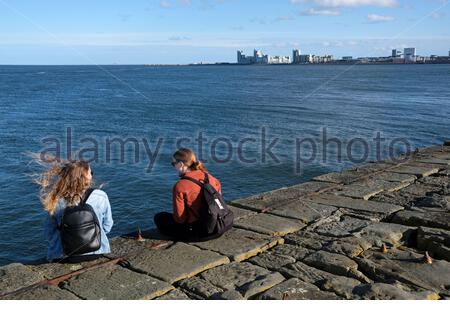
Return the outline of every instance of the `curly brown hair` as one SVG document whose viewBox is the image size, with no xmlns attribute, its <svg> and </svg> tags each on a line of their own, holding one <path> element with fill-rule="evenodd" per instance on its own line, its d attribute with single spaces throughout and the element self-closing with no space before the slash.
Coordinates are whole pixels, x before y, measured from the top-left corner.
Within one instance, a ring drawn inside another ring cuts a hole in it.
<svg viewBox="0 0 450 320">
<path fill-rule="evenodd" d="M 57 203 L 60 198 L 64 198 L 67 202 L 69 206 L 75 206 L 81 199 L 86 189 L 90 187 L 87 177 L 90 167 L 88 162 L 81 160 L 65 160 L 55 159 L 49 169 L 37 176 L 34 181 L 40 186 L 40 199 L 46 211 L 53 215 L 56 209 Z"/>
</svg>

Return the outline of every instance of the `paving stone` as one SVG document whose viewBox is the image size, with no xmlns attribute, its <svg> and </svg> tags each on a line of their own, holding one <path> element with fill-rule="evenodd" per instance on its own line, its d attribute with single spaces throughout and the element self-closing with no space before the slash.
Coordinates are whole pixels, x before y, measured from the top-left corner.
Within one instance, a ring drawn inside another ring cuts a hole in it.
<svg viewBox="0 0 450 320">
<path fill-rule="evenodd" d="M 342 216 L 339 221 L 331 222 L 332 223 L 323 224 L 312 230 L 321 235 L 327 236 L 338 237 L 345 237 L 349 236 L 353 233 L 360 230 L 370 224 L 372 223 L 367 220 L 363 220 L 347 216 Z"/>
<path fill-rule="evenodd" d="M 398 173 L 409 174 L 414 175 L 418 177 L 423 177 L 431 175 L 436 173 L 440 170 L 439 169 L 438 167 L 434 167 L 430 168 L 431 167 L 417 166 L 405 165 L 401 165 L 396 167 L 386 170 L 392 172 Z"/>
<path fill-rule="evenodd" d="M 450 211 L 450 195 L 446 195 L 434 193 L 434 194 L 427 195 L 426 197 L 422 198 L 414 203 L 414 207 L 420 207 L 416 209 L 420 211 L 423 210 L 446 211 Z M 421 207 L 425 207 L 424 208 L 420 208 Z"/>
<path fill-rule="evenodd" d="M 386 203 L 378 202 L 369 200 L 369 201 L 358 199 L 349 198 L 349 197 L 338 196 L 327 194 L 329 195 L 322 195 L 311 198 L 311 201 L 318 203 L 344 208 L 359 210 L 370 212 L 376 212 L 385 214 L 389 214 L 403 209 L 403 207 Z"/>
<path fill-rule="evenodd" d="M 251 262 L 257 265 L 267 269 L 273 270 L 277 270 L 283 266 L 292 263 L 293 263 L 297 260 L 292 257 L 284 255 L 277 254 L 270 252 L 264 252 L 248 260 Z"/>
<path fill-rule="evenodd" d="M 56 286 L 49 286 L 41 286 L 23 292 L 19 292 L 8 296 L 2 299 L 15 300 L 79 300 L 79 298 L 68 291 L 67 290 L 63 290 Z"/>
<path fill-rule="evenodd" d="M 397 280 L 405 284 L 415 286 L 441 294 L 450 295 L 450 262 L 443 260 L 434 260 L 432 264 L 423 263 L 423 254 L 419 254 L 408 250 L 400 250 L 393 248 L 386 253 L 382 253 L 371 249 L 364 253 L 364 258 L 355 257 L 355 259 L 363 272 L 376 281 L 387 282 Z"/>
<path fill-rule="evenodd" d="M 177 284 L 182 288 L 206 299 L 210 298 L 215 294 L 223 292 L 222 289 L 199 277 L 195 276 L 187 279 L 184 279 Z"/>
<path fill-rule="evenodd" d="M 211 298 L 213 299 L 220 300 L 244 300 L 244 298 L 242 295 L 242 294 L 235 290 L 227 290 L 223 292 L 215 295 Z"/>
<path fill-rule="evenodd" d="M 322 290 L 331 291 L 340 296 L 346 299 L 353 299 L 358 298 L 352 293 L 355 287 L 361 284 L 361 282 L 355 279 L 341 276 L 331 277 L 327 279 L 319 285 Z"/>
<path fill-rule="evenodd" d="M 29 286 L 45 279 L 40 273 L 34 272 L 28 267 L 22 264 L 18 263 L 13 263 L 5 266 L 0 267 L 0 295 L 12 292 L 17 290 L 23 287 Z"/>
<path fill-rule="evenodd" d="M 313 178 L 314 181 L 328 182 L 332 183 L 341 184 L 348 184 L 353 182 L 366 176 L 391 167 L 393 163 L 383 162 L 377 162 L 375 163 L 370 163 L 365 165 L 340 172 L 333 172 L 326 174 Z"/>
<path fill-rule="evenodd" d="M 432 157 L 428 158 L 424 158 L 415 160 L 418 162 L 433 164 L 444 165 L 449 166 L 450 164 L 450 160 L 448 159 L 444 159 L 435 157 Z"/>
<path fill-rule="evenodd" d="M 287 277 L 291 277 L 298 278 L 305 282 L 313 284 L 325 290 L 332 291 L 337 294 L 344 297 L 353 295 L 352 292 L 354 286 L 360 284 L 361 282 L 353 278 L 346 277 L 333 274 L 307 265 L 301 262 L 296 262 L 296 263 L 286 266 L 280 269 L 280 272 Z"/>
<path fill-rule="evenodd" d="M 380 180 L 369 179 L 364 181 L 350 184 L 343 187 L 341 191 L 337 191 L 333 194 L 354 198 L 358 198 L 361 199 L 368 200 L 375 195 L 384 191 L 394 192 L 406 187 L 411 183 L 407 182 L 396 182 Z"/>
<path fill-rule="evenodd" d="M 232 228 L 221 237 L 210 241 L 190 243 L 204 249 L 217 252 L 228 257 L 233 261 L 241 261 L 249 258 L 276 245 L 285 242 L 282 238 L 268 236 L 250 231 L 236 228 Z"/>
<path fill-rule="evenodd" d="M 159 250 L 157 245 L 161 245 L 161 251 L 166 247 L 173 245 L 173 241 L 162 240 L 150 239 L 145 239 L 145 241 L 138 241 L 133 237 L 116 237 L 110 240 L 111 253 L 104 255 L 107 257 L 112 259 L 113 258 L 121 257 L 125 258 L 129 256 L 134 256 L 139 254 L 140 252 L 148 250 Z"/>
<path fill-rule="evenodd" d="M 410 227 L 397 224 L 380 222 L 371 224 L 364 228 L 360 231 L 354 234 L 355 236 L 365 240 L 372 245 L 381 248 L 382 244 L 394 246 L 395 247 L 411 243 L 413 240 L 415 228 Z"/>
<path fill-rule="evenodd" d="M 438 229 L 434 228 L 420 227 L 417 234 L 417 245 L 418 249 L 425 251 L 429 251 L 433 258 L 444 259 L 450 262 L 450 231 L 446 230 Z"/>
<path fill-rule="evenodd" d="M 114 265 L 87 272 L 71 278 L 62 284 L 63 288 L 68 290 L 76 295 L 85 299 L 114 300 L 121 299 L 125 300 L 138 299 L 152 299 L 162 295 L 174 288 L 169 284 L 144 274 L 137 273 L 117 265 Z"/>
<path fill-rule="evenodd" d="M 235 222 L 245 217 L 258 214 L 258 212 L 250 210 L 240 208 L 235 206 L 229 205 L 228 204 L 229 211 L 230 209 L 233 213 L 234 217 L 234 222 Z"/>
<path fill-rule="evenodd" d="M 328 252 L 341 254 L 350 257 L 356 257 L 373 246 L 369 242 L 362 238 L 353 236 L 349 237 L 330 242 L 324 246 L 323 245 L 323 250 Z"/>
<path fill-rule="evenodd" d="M 242 218 L 234 222 L 234 226 L 237 227 L 256 232 L 270 235 L 275 236 L 281 236 L 298 231 L 307 225 L 296 220 L 280 217 L 273 215 L 265 213 L 260 213 L 256 215 L 250 215 Z"/>
<path fill-rule="evenodd" d="M 420 226 L 436 228 L 440 228 L 450 230 L 450 211 L 443 210 L 441 211 L 425 210 L 419 211 L 404 210 L 394 213 L 392 218 L 392 222 L 412 226 Z"/>
<path fill-rule="evenodd" d="M 256 280 L 247 283 L 237 288 L 237 291 L 241 293 L 244 299 L 248 299 L 258 294 L 267 290 L 280 283 L 284 281 L 285 279 L 280 273 L 274 272 L 256 279 Z"/>
<path fill-rule="evenodd" d="M 419 183 L 428 184 L 440 187 L 441 188 L 445 188 L 449 186 L 450 182 L 450 178 L 449 176 L 441 175 L 432 175 L 434 176 L 429 176 L 421 178 L 418 181 Z"/>
<path fill-rule="evenodd" d="M 417 198 L 424 197 L 429 193 L 440 192 L 441 188 L 442 187 L 433 185 L 422 183 L 418 181 L 416 183 L 412 184 L 399 192 L 403 192 L 408 193 L 413 195 Z"/>
<path fill-rule="evenodd" d="M 182 291 L 178 289 L 175 289 L 163 295 L 156 298 L 155 300 L 190 300 L 190 298 Z"/>
<path fill-rule="evenodd" d="M 265 276 L 271 273 L 270 271 L 261 267 L 255 265 L 248 262 L 232 262 L 232 263 L 214 268 L 206 271 L 200 274 L 201 278 L 218 287 L 224 290 L 235 290 L 240 287 L 247 283 L 260 279 Z"/>
<path fill-rule="evenodd" d="M 413 291 L 405 286 L 398 282 L 393 283 L 395 284 L 381 283 L 362 284 L 355 287 L 353 291 L 356 295 L 360 296 L 364 299 L 371 300 L 437 300 L 440 298 L 439 295 L 434 292 L 426 290 Z"/>
<path fill-rule="evenodd" d="M 358 266 L 356 262 L 349 258 L 343 255 L 339 254 L 332 253 L 325 251 L 320 250 L 314 253 L 305 258 L 303 262 L 313 267 L 338 275 L 355 278 L 361 281 L 368 282 L 368 280 L 362 273 L 357 270 Z"/>
<path fill-rule="evenodd" d="M 172 283 L 192 276 L 203 271 L 229 262 L 229 259 L 215 252 L 200 249 L 192 245 L 190 245 L 180 242 L 178 242 L 170 246 L 159 249 L 151 249 L 140 244 L 140 250 L 135 250 L 126 256 L 130 264 L 130 268 L 137 271 L 142 272 L 167 282 Z"/>
<path fill-rule="evenodd" d="M 335 300 L 340 298 L 329 292 L 325 292 L 321 291 L 315 286 L 309 283 L 300 280 L 296 278 L 292 278 L 273 287 L 262 294 L 257 298 L 264 300 Z"/>
<path fill-rule="evenodd" d="M 372 179 L 388 181 L 394 182 L 411 183 L 412 183 L 418 178 L 414 175 L 407 174 L 403 174 L 392 172 L 381 172 L 383 173 L 378 173 L 374 175 L 371 177 Z"/>
<path fill-rule="evenodd" d="M 323 236 L 313 232 L 307 231 L 300 231 L 300 232 L 288 235 L 284 237 L 285 243 L 313 250 L 319 250 L 327 243 L 336 239 L 335 237 Z"/>
<path fill-rule="evenodd" d="M 405 208 L 409 208 L 414 205 L 414 201 L 415 203 L 421 197 L 404 191 L 406 188 L 404 189 L 399 191 L 391 193 L 392 192 L 385 192 L 378 194 L 371 199 L 371 200 L 379 202 L 390 203 L 392 204 L 401 206 Z"/>
<path fill-rule="evenodd" d="M 71 264 L 67 263 L 46 263 L 38 265 L 30 265 L 28 266 L 31 270 L 40 274 L 47 279 L 53 279 L 58 277 L 64 275 L 86 268 L 90 267 L 97 264 L 106 262 L 110 260 L 106 258 L 100 258 L 93 261 L 84 262 Z"/>
<path fill-rule="evenodd" d="M 231 201 L 231 204 L 240 207 L 248 208 L 257 211 L 282 205 L 289 201 L 296 200 L 309 194 L 335 186 L 330 183 L 312 181 L 271 191 L 242 199 Z"/>
<path fill-rule="evenodd" d="M 438 175 L 448 177 L 450 176 L 450 169 L 445 169 L 447 170 L 443 170 L 438 173 Z"/>
<path fill-rule="evenodd" d="M 303 247 L 296 246 L 288 244 L 284 244 L 276 246 L 269 251 L 270 252 L 274 254 L 291 257 L 295 260 L 301 260 L 303 259 L 312 252 L 312 251 Z"/>
<path fill-rule="evenodd" d="M 269 213 L 284 217 L 296 219 L 308 224 L 312 222 L 326 217 L 330 215 L 338 209 L 336 207 L 319 204 L 312 202 L 304 200 L 297 200 L 284 205 L 277 206 L 277 207 L 268 211 Z"/>
</svg>

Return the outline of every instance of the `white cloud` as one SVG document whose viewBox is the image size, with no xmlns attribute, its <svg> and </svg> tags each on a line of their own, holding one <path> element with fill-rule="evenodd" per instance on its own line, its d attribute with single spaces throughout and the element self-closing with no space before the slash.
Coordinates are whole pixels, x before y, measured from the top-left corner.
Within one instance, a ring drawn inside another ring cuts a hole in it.
<svg viewBox="0 0 450 320">
<path fill-rule="evenodd" d="M 397 0 L 290 0 L 292 4 L 307 3 L 313 3 L 319 6 L 324 7 L 351 7 L 366 6 L 389 7 L 394 7 L 398 5 Z"/>
<path fill-rule="evenodd" d="M 300 12 L 300 15 L 305 16 L 338 16 L 341 14 L 339 10 L 333 9 L 318 9 L 310 8 L 310 9 Z"/>
<path fill-rule="evenodd" d="M 393 21 L 394 19 L 394 17 L 390 16 L 385 16 L 374 14 L 369 14 L 367 17 L 369 23 L 377 23 Z"/>
</svg>

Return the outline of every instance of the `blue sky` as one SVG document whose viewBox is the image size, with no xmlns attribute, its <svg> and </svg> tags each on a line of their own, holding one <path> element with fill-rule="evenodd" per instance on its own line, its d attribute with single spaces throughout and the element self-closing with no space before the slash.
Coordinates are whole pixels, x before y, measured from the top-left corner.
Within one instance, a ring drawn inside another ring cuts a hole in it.
<svg viewBox="0 0 450 320">
<path fill-rule="evenodd" d="M 290 55 L 293 48 L 299 48 L 303 53 L 360 56 L 388 56 L 392 48 L 416 47 L 419 55 L 447 55 L 450 49 L 450 4 L 448 0 L 280 0 L 276 1 L 264 0 L 137 0 L 129 1 L 107 0 L 87 1 L 39 0 L 0 0 L 0 64 L 112 64 L 173 63 L 214 62 L 218 61 L 235 62 L 236 50 L 240 49 L 250 54 L 254 47 L 261 49 L 266 53 L 277 55 Z"/>
</svg>

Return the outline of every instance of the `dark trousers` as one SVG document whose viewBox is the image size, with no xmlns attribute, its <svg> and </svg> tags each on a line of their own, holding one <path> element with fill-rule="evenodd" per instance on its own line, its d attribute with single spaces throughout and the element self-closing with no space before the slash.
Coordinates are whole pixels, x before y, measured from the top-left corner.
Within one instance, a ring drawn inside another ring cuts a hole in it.
<svg viewBox="0 0 450 320">
<path fill-rule="evenodd" d="M 84 255 L 80 255 L 70 256 L 63 259 L 56 259 L 51 262 L 56 263 L 60 263 L 65 264 L 63 263 L 72 264 L 86 262 L 95 260 L 100 258 L 104 255 L 100 254 L 88 254 Z"/>
<path fill-rule="evenodd" d="M 202 231 L 198 223 L 186 224 L 187 223 L 181 224 L 174 221 L 172 213 L 164 212 L 160 212 L 155 215 L 154 220 L 155 224 L 160 232 L 177 240 L 189 242 L 197 242 L 210 240 L 215 239 L 221 236 L 220 234 L 209 234 L 209 235 Z"/>
</svg>

